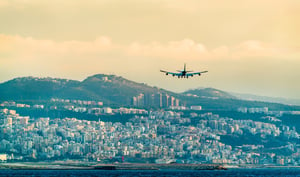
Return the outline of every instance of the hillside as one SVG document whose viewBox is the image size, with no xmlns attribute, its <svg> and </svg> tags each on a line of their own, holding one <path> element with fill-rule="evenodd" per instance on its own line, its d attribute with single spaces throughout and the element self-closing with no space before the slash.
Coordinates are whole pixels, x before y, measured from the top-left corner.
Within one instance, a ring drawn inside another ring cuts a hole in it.
<svg viewBox="0 0 300 177">
<path fill-rule="evenodd" d="M 300 106 L 300 99 L 283 98 L 281 97 L 271 97 L 255 95 L 251 94 L 235 93 L 231 92 L 230 94 L 234 95 L 235 96 L 240 99 L 252 101 L 252 100 L 268 102 L 279 103 L 283 104 L 296 105 Z"/>
<path fill-rule="evenodd" d="M 117 76 L 111 75 L 98 74 L 89 77 L 82 81 L 83 82 L 72 80 L 52 78 L 46 78 L 28 77 L 16 78 L 6 82 L 0 84 L 0 100 L 48 100 L 52 98 L 77 99 L 89 100 L 102 101 L 108 104 L 121 105 L 128 105 L 133 96 L 136 96 L 141 93 L 148 93 L 150 94 L 159 92 L 162 93 L 167 93 L 170 95 L 176 95 L 178 94 L 154 87 L 151 87 L 144 84 L 134 82 Z"/>
<path fill-rule="evenodd" d="M 236 97 L 228 93 L 217 89 L 211 88 L 202 88 L 200 89 L 194 89 L 183 92 L 183 94 L 185 94 L 189 96 L 194 96 L 202 98 L 207 98 L 216 99 L 223 98 L 232 99 L 236 99 Z"/>
<path fill-rule="evenodd" d="M 187 106 L 194 105 L 201 105 L 204 109 L 211 110 L 209 109 L 220 110 L 235 110 L 239 107 L 269 107 L 270 110 L 300 110 L 300 106 L 292 106 L 281 104 L 256 101 L 241 100 L 226 92 L 211 88 L 190 90 L 180 94 L 161 89 L 156 87 L 152 87 L 142 83 L 134 82 L 118 76 L 112 75 L 97 74 L 89 77 L 82 81 L 52 78 L 46 78 L 28 77 L 16 78 L 0 84 L 0 100 L 31 101 L 39 101 L 44 100 L 46 101 L 52 98 L 75 99 L 102 101 L 107 105 L 122 106 L 129 106 L 133 97 L 142 93 L 145 94 L 151 94 L 160 93 L 175 97 L 179 99 L 181 103 Z"/>
<path fill-rule="evenodd" d="M 162 93 L 167 93 L 171 95 L 176 95 L 176 94 L 165 90 L 154 87 L 151 87 L 145 84 L 139 83 L 134 82 L 118 76 L 110 75 L 98 74 L 89 77 L 82 81 L 81 86 L 82 90 L 84 90 L 94 94 L 100 95 L 103 100 L 107 100 L 111 103 L 117 103 L 123 105 L 129 104 L 132 98 L 133 97 L 139 95 L 140 93 L 147 94 L 151 94 L 159 92 Z"/>
<path fill-rule="evenodd" d="M 78 81 L 63 79 L 47 78 L 27 77 L 23 77 L 21 78 L 16 78 L 6 82 L 0 84 L 0 99 L 3 100 L 27 100 L 44 99 L 48 99 L 56 95 L 59 96 L 61 91 L 67 88 L 75 88 L 81 83 Z"/>
</svg>

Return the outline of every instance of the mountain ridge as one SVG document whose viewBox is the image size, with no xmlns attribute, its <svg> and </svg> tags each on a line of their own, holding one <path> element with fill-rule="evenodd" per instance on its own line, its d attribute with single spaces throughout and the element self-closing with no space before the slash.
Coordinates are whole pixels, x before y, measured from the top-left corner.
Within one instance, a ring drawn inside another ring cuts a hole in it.
<svg viewBox="0 0 300 177">
<path fill-rule="evenodd" d="M 183 93 L 183 94 L 196 96 L 204 98 L 213 98 L 211 99 L 217 98 L 217 99 L 221 97 L 222 98 L 236 99 L 236 97 L 227 92 L 217 89 L 209 87 L 210 88 L 204 88 L 190 89 L 184 92 Z"/>
<path fill-rule="evenodd" d="M 0 84 L 0 100 L 48 100 L 54 97 L 55 98 L 76 99 L 102 101 L 108 105 L 125 106 L 130 106 L 133 97 L 143 94 L 146 95 L 159 93 L 175 97 L 181 101 L 183 105 L 189 106 L 194 105 L 200 105 L 205 109 L 226 109 L 236 110 L 237 108 L 242 106 L 247 107 L 269 107 L 273 109 L 293 110 L 300 109 L 300 107 L 291 106 L 275 103 L 270 103 L 258 101 L 253 101 L 241 100 L 227 92 L 212 88 L 197 89 L 191 90 L 181 93 L 176 93 L 156 87 L 149 86 L 145 84 L 129 80 L 120 76 L 101 74 L 96 74 L 86 78 L 82 81 L 47 77 L 43 78 L 39 77 L 18 77 Z"/>
<path fill-rule="evenodd" d="M 160 92 L 167 93 L 173 95 L 177 94 L 166 90 L 155 87 L 152 87 L 142 83 L 138 83 L 124 78 L 120 76 L 112 75 L 99 74 L 95 74 L 86 78 L 82 81 L 47 77 L 20 77 L 9 80 L 0 84 L 0 99 L 12 100 L 43 99 L 49 99 L 53 97 L 57 97 L 69 99 L 89 99 L 108 102 L 109 104 L 120 103 L 124 105 L 129 104 L 131 97 L 135 96 L 141 93 L 153 93 Z"/>
<path fill-rule="evenodd" d="M 300 105 L 300 99 L 295 99 L 280 97 L 263 96 L 259 95 L 244 93 L 227 92 L 234 96 L 240 99 L 252 101 L 251 100 L 261 101 L 277 103 L 292 105 Z"/>
</svg>

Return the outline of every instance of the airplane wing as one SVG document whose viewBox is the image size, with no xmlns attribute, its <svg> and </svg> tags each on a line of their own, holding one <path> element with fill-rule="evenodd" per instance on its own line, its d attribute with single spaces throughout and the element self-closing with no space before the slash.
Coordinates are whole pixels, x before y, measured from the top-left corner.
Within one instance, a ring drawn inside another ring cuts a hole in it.
<svg viewBox="0 0 300 177">
<path fill-rule="evenodd" d="M 165 75 L 169 75 L 169 74 L 173 76 L 181 76 L 181 73 L 168 72 L 168 71 L 161 70 L 159 71 L 167 74 Z"/>
<path fill-rule="evenodd" d="M 199 75 L 199 76 L 203 73 L 209 72 L 207 71 L 201 71 L 201 72 L 187 73 L 186 76 L 188 76 Z"/>
</svg>

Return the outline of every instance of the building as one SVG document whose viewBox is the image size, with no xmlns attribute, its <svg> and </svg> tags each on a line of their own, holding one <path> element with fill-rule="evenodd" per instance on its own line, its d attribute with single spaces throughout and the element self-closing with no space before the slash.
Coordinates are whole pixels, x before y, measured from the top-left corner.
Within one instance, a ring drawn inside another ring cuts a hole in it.
<svg viewBox="0 0 300 177">
<path fill-rule="evenodd" d="M 162 107 L 166 108 L 169 107 L 169 98 L 170 96 L 166 94 L 164 95 L 162 95 Z"/>
<path fill-rule="evenodd" d="M 0 162 L 7 161 L 7 154 L 0 154 Z"/>
<path fill-rule="evenodd" d="M 148 107 L 153 105 L 153 95 L 151 94 L 147 93 L 145 94 L 144 95 L 144 105 Z"/>
<path fill-rule="evenodd" d="M 112 109 L 110 107 L 106 107 L 104 108 L 103 109 L 103 113 L 108 114 L 112 114 Z"/>
<path fill-rule="evenodd" d="M 202 106 L 191 106 L 190 109 L 193 110 L 202 110 Z"/>
<path fill-rule="evenodd" d="M 144 105 L 144 94 L 141 93 L 138 97 L 137 95 L 137 106 L 139 107 L 143 107 Z"/>
<path fill-rule="evenodd" d="M 154 95 L 154 106 L 158 107 L 162 107 L 162 94 L 161 93 L 157 93 L 155 94 Z"/>
<path fill-rule="evenodd" d="M 175 97 L 171 96 L 170 97 L 168 101 L 170 102 L 168 103 L 170 107 L 176 106 L 175 105 Z"/>
<path fill-rule="evenodd" d="M 138 105 L 137 101 L 137 97 L 133 97 L 132 100 L 131 105 L 136 106 Z"/>
<path fill-rule="evenodd" d="M 180 103 L 179 99 L 175 99 L 175 104 L 173 105 L 178 107 L 180 104 Z"/>
</svg>

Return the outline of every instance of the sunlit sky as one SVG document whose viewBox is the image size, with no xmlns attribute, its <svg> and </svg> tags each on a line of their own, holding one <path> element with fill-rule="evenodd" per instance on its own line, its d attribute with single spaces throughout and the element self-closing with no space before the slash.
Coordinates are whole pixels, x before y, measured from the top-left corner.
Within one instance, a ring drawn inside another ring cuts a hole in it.
<svg viewBox="0 0 300 177">
<path fill-rule="evenodd" d="M 0 83 L 14 78 L 26 76 L 51 77 L 83 80 L 88 76 L 101 73 L 118 75 L 134 81 L 178 92 L 201 87 L 212 87 L 227 91 L 277 97 L 300 98 L 300 0 L 209 0 L 64 0 L 0 0 Z M 186 69 L 196 71 L 207 70 L 210 71 L 202 76 L 186 79 L 177 79 L 159 72 L 160 69 L 175 71 L 183 68 L 184 63 L 188 64 Z"/>
</svg>

